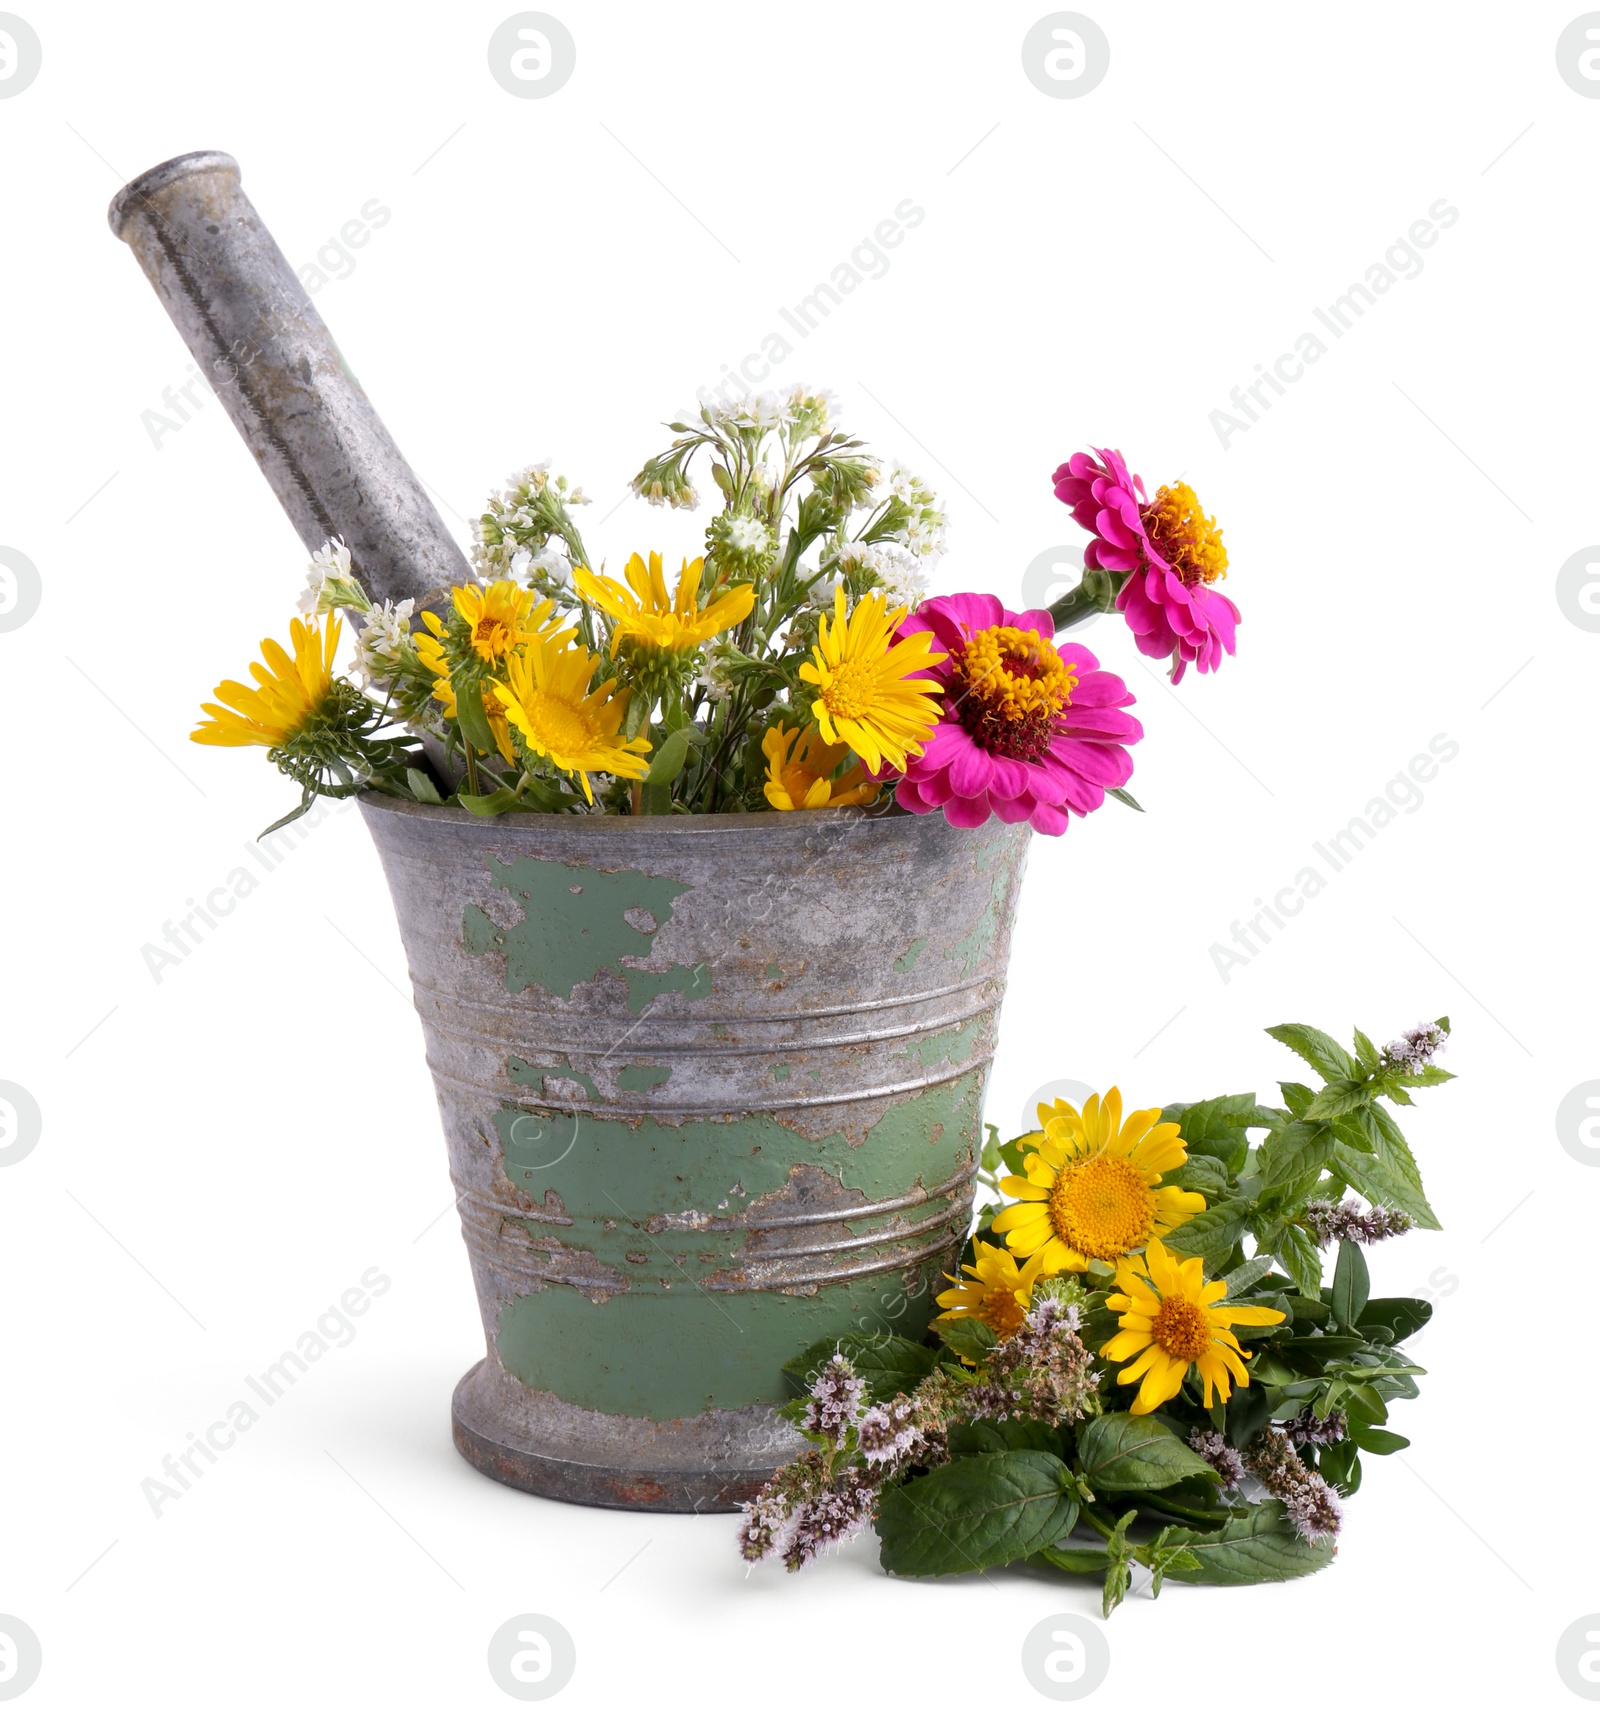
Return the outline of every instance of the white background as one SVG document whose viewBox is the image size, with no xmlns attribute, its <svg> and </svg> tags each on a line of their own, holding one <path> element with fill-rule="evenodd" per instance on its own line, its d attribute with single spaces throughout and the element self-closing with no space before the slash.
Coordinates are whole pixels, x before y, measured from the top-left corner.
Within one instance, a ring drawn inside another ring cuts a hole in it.
<svg viewBox="0 0 1600 1714">
<path fill-rule="evenodd" d="M 1151 484 L 1183 474 L 1227 530 L 1239 656 L 1171 694 L 1111 620 L 1088 638 L 1139 696 L 1138 816 L 1116 806 L 1033 848 L 989 1113 L 1008 1135 L 1040 1083 L 1072 1077 L 1154 1105 L 1298 1075 L 1262 1027 L 1286 1019 L 1385 1036 L 1448 1010 L 1457 1083 L 1424 1099 L 1408 1126 L 1445 1227 L 1373 1251 L 1374 1290 L 1435 1296 L 1422 1400 L 1395 1414 L 1412 1450 L 1369 1465 L 1333 1569 L 1302 1584 L 1132 1598 L 1106 1627 L 1112 1667 L 1098 1698 L 1252 1696 L 1313 1709 L 1498 1700 L 1561 1708 L 1556 1637 L 1600 1602 L 1594 1557 L 1592 1257 L 1600 1175 L 1558 1144 L 1557 1102 L 1600 1070 L 1592 1006 L 1595 668 L 1600 642 L 1557 604 L 1556 570 L 1593 539 L 1596 102 L 1559 79 L 1554 46 L 1575 7 L 1085 4 L 1112 44 L 1109 76 L 1082 99 L 1048 99 L 1023 76 L 1020 48 L 1038 4 L 603 5 L 549 0 L 577 42 L 577 74 L 550 99 L 516 100 L 490 79 L 484 50 L 507 6 L 16 4 L 45 46 L 38 82 L 0 107 L 4 411 L 0 413 L 0 539 L 41 569 L 37 616 L 0 637 L 5 947 L 0 1073 L 43 1109 L 40 1146 L 0 1174 L 0 1299 L 5 1305 L 0 1606 L 40 1634 L 45 1665 L 28 1707 L 503 1707 L 484 1649 L 512 1614 L 550 1613 L 577 1641 L 565 1706 L 815 1706 L 831 1698 L 1034 1704 L 1017 1652 L 1039 1618 L 1099 1610 L 1090 1586 L 1004 1573 L 925 1586 L 883 1576 L 870 1537 L 797 1578 L 738 1562 L 731 1520 L 567 1509 L 486 1482 L 449 1445 L 448 1392 L 483 1346 L 402 956 L 380 871 L 355 812 L 334 813 L 180 966 L 154 981 L 140 950 L 231 870 L 292 794 L 257 758 L 188 744 L 198 699 L 284 628 L 306 556 L 216 401 L 155 446 L 143 421 L 189 358 L 103 209 L 123 180 L 180 151 L 221 147 L 297 265 L 376 197 L 393 216 L 314 299 L 397 440 L 458 530 L 511 468 L 548 456 L 595 497 L 584 524 L 596 552 L 689 551 L 705 521 L 623 499 L 660 423 L 735 363 L 907 196 L 927 219 L 771 378 L 834 386 L 851 426 L 937 484 L 953 521 L 937 587 L 990 589 L 1020 607 L 1022 571 L 1045 549 L 1082 541 L 1048 479 L 1075 448 L 1117 445 Z M 157 1519 L 139 1486 L 369 1267 L 394 1281 L 358 1329 Z M 1225 450 L 1209 419 L 1442 197 L 1460 219 L 1324 358 Z M 1460 753 L 1258 956 L 1220 977 L 1211 951 L 1440 734 Z"/>
</svg>

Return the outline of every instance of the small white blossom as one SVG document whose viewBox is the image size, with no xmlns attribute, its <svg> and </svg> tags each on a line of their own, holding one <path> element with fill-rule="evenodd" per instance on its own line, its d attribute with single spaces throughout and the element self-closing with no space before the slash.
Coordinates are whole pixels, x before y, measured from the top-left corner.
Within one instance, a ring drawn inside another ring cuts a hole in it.
<svg viewBox="0 0 1600 1714">
<path fill-rule="evenodd" d="M 752 553 L 764 550 L 768 543 L 768 528 L 762 519 L 739 513 L 730 518 L 726 527 L 727 540 L 731 546 L 743 553 Z"/>
<path fill-rule="evenodd" d="M 391 676 L 394 661 L 401 653 L 410 635 L 410 620 L 415 608 L 415 601 L 409 598 L 397 604 L 386 600 L 381 607 L 371 609 L 357 641 L 354 664 L 357 675 L 367 685 L 384 682 Z"/>
<path fill-rule="evenodd" d="M 313 554 L 308 568 L 306 587 L 297 600 L 298 610 L 305 616 L 328 612 L 339 606 L 354 605 L 364 610 L 365 599 L 354 579 L 350 551 L 341 538 L 332 538 Z"/>
</svg>

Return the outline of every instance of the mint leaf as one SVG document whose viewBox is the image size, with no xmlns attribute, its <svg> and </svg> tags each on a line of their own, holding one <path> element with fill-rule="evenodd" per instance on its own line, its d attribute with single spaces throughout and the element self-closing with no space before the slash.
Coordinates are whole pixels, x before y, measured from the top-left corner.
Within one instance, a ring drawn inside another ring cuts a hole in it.
<svg viewBox="0 0 1600 1714">
<path fill-rule="evenodd" d="M 1029 1557 L 1044 1550 L 1069 1533 L 1077 1519 L 1079 1501 L 1070 1488 L 1070 1473 L 1061 1458 L 1042 1451 L 1007 1451 L 960 1458 L 885 1493 L 879 1503 L 876 1526 L 881 1542 L 880 1560 L 885 1570 L 900 1576 L 930 1576 L 975 1571 Z"/>
<path fill-rule="evenodd" d="M 1162 1489 L 1193 1477 L 1216 1482 L 1216 1472 L 1163 1422 L 1151 1415 L 1134 1416 L 1126 1412 L 1115 1412 L 1092 1419 L 1078 1434 L 1078 1451 L 1081 1474 L 1093 1489 Z"/>
</svg>

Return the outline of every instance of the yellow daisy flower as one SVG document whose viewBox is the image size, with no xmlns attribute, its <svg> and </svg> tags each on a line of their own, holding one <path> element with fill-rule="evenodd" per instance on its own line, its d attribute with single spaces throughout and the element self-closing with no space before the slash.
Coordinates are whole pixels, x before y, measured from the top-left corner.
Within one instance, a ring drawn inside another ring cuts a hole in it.
<svg viewBox="0 0 1600 1714">
<path fill-rule="evenodd" d="M 963 1264 L 963 1272 L 972 1277 L 964 1281 L 948 1274 L 954 1289 L 940 1294 L 935 1301 L 947 1311 L 936 1320 L 980 1319 L 1003 1339 L 1019 1331 L 1029 1310 L 1033 1286 L 1043 1272 L 1043 1254 L 1030 1258 L 1020 1270 L 1013 1256 L 1004 1247 L 974 1240 L 976 1264 Z"/>
<path fill-rule="evenodd" d="M 881 787 L 866 779 L 865 771 L 858 762 L 837 779 L 830 777 L 849 752 L 844 745 L 826 745 L 815 726 L 791 730 L 781 724 L 766 733 L 761 746 L 768 762 L 765 796 L 774 809 L 784 811 L 870 804 L 876 801 Z"/>
<path fill-rule="evenodd" d="M 338 617 L 330 616 L 325 632 L 319 621 L 290 620 L 292 657 L 274 639 L 261 640 L 263 663 L 251 663 L 249 670 L 257 685 L 254 689 L 233 681 L 223 681 L 214 691 L 217 702 L 200 705 L 211 720 L 200 723 L 190 735 L 193 742 L 212 745 L 281 747 L 289 743 L 328 702 L 333 680 L 333 666 L 343 623 Z"/>
<path fill-rule="evenodd" d="M 1131 1259 L 1117 1265 L 1117 1291 L 1107 1296 L 1106 1306 L 1119 1314 L 1119 1330 L 1099 1353 L 1116 1363 L 1135 1358 L 1116 1377 L 1120 1384 L 1140 1383 L 1130 1414 L 1147 1414 L 1177 1395 L 1192 1364 L 1204 1385 L 1204 1405 L 1210 1408 L 1214 1394 L 1225 1403 L 1231 1396 L 1230 1374 L 1242 1388 L 1250 1384 L 1245 1362 L 1252 1354 L 1240 1348 L 1231 1325 L 1267 1327 L 1284 1321 L 1282 1312 L 1260 1306 L 1234 1307 L 1222 1304 L 1228 1290 L 1225 1281 L 1205 1282 L 1201 1258 L 1183 1258 L 1168 1251 L 1159 1239 L 1151 1239 L 1142 1258 L 1143 1274 Z"/>
<path fill-rule="evenodd" d="M 934 651 L 932 633 L 918 632 L 896 644 L 892 634 L 909 609 L 886 610 L 886 596 L 879 591 L 860 599 L 846 620 L 846 595 L 842 585 L 835 592 L 834 624 L 822 616 L 812 661 L 800 666 L 799 678 L 819 689 L 811 712 L 827 743 L 849 745 L 873 773 L 887 764 L 903 772 L 908 755 L 917 755 L 940 715 L 942 687 L 936 680 L 910 676 L 948 658 Z"/>
<path fill-rule="evenodd" d="M 610 679 L 591 692 L 589 687 L 600 660 L 580 645 L 568 646 L 558 639 L 538 639 L 508 661 L 508 685 L 495 681 L 489 687 L 531 751 L 578 778 L 589 802 L 594 803 L 587 771 L 601 771 L 632 779 L 643 777 L 649 765 L 641 758 L 651 747 L 644 737 L 626 739 L 620 736 L 629 694 L 613 695 L 617 680 Z"/>
<path fill-rule="evenodd" d="M 461 585 L 452 590 L 452 604 L 460 623 L 448 623 L 426 609 L 421 616 L 425 628 L 413 634 L 417 659 L 434 678 L 432 694 L 450 720 L 457 719 L 455 673 L 463 671 L 475 679 L 484 669 L 478 662 L 503 669 L 506 658 L 532 640 L 568 641 L 575 633 L 572 628 L 560 629 L 560 617 L 552 619 L 554 601 L 536 601 L 535 593 L 503 579 L 485 588 Z M 502 758 L 509 763 L 515 760 L 504 709 L 486 683 L 483 690 L 484 711 Z"/>
<path fill-rule="evenodd" d="M 472 651 L 489 666 L 496 666 L 523 644 L 538 635 L 541 622 L 553 611 L 553 601 L 537 602 L 536 593 L 504 578 L 484 588 L 476 585 L 458 586 L 452 590 L 452 605 L 467 627 Z M 435 615 L 425 610 L 422 619 L 436 638 L 444 628 Z"/>
<path fill-rule="evenodd" d="M 1135 1111 L 1123 1119 L 1120 1091 L 1114 1087 L 1103 1098 L 1091 1095 L 1081 1113 L 1065 1100 L 1038 1109 L 1043 1131 L 1023 1138 L 1025 1177 L 1011 1175 L 1001 1179 L 1001 1189 L 1020 1200 L 997 1215 L 993 1227 L 1018 1255 L 1043 1254 L 1047 1272 L 1083 1271 L 1090 1260 L 1112 1262 L 1171 1230 L 1207 1205 L 1201 1194 L 1159 1184 L 1162 1175 L 1183 1165 L 1188 1155 L 1177 1123 L 1159 1123 L 1160 1108 Z"/>
<path fill-rule="evenodd" d="M 633 644 L 648 652 L 678 657 L 691 653 L 711 638 L 741 622 L 752 610 L 755 598 L 754 585 L 742 584 L 729 589 L 703 609 L 698 606 L 699 587 L 704 565 L 703 558 L 683 562 L 675 594 L 668 591 L 659 553 L 651 552 L 648 566 L 638 553 L 631 556 L 624 571 L 630 588 L 584 567 L 574 567 L 574 582 L 579 594 L 612 618 L 611 652 L 614 657 L 620 644 Z"/>
</svg>

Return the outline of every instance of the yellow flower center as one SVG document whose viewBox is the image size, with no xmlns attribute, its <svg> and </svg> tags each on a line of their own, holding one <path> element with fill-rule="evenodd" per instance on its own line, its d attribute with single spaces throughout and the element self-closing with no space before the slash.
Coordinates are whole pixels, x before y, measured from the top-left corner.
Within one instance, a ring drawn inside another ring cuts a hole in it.
<svg viewBox="0 0 1600 1714">
<path fill-rule="evenodd" d="M 1071 665 L 1063 661 L 1051 643 L 1032 630 L 1024 631 L 1012 626 L 994 626 L 972 636 L 957 655 L 948 689 L 963 727 L 983 749 L 1009 758 L 1035 762 L 1045 753 L 1055 735 L 1059 716 L 1078 681 Z"/>
<path fill-rule="evenodd" d="M 486 661 L 496 661 L 507 653 L 513 645 L 514 638 L 512 625 L 503 618 L 487 615 L 478 620 L 473 632 L 473 648 Z"/>
<path fill-rule="evenodd" d="M 1146 531 L 1166 560 L 1186 585 L 1208 584 L 1227 574 L 1227 555 L 1215 519 L 1206 517 L 1192 488 L 1183 483 L 1158 488 L 1155 498 L 1140 514 Z"/>
<path fill-rule="evenodd" d="M 1209 1350 L 1212 1338 L 1211 1325 L 1203 1309 L 1197 1304 L 1185 1298 L 1173 1297 L 1164 1300 L 1152 1319 L 1152 1340 L 1169 1355 L 1187 1363 L 1195 1362 Z"/>
<path fill-rule="evenodd" d="M 996 1287 L 983 1294 L 979 1317 L 1003 1339 L 1015 1334 L 1024 1324 L 1026 1312 L 1018 1301 L 1015 1290 L 1004 1287 Z"/>
<path fill-rule="evenodd" d="M 853 660 L 844 660 L 831 670 L 829 682 L 821 693 L 820 699 L 832 719 L 857 719 L 871 711 L 877 702 L 875 674 L 869 664 Z"/>
<path fill-rule="evenodd" d="M 1110 1261 L 1129 1253 L 1149 1239 L 1155 1224 L 1156 1203 L 1142 1173 L 1127 1160 L 1100 1155 L 1061 1169 L 1047 1201 L 1055 1232 L 1068 1245 L 1088 1258 Z"/>
<path fill-rule="evenodd" d="M 542 749 L 553 756 L 583 755 L 597 738 L 597 730 L 593 723 L 582 711 L 544 690 L 535 690 L 524 704 L 530 738 Z"/>
</svg>

